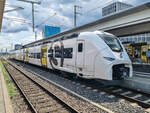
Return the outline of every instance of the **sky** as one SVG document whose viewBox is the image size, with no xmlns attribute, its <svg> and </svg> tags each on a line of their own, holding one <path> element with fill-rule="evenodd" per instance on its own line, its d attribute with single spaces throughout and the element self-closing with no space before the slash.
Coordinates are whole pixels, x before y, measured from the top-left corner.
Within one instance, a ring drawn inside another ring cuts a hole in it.
<svg viewBox="0 0 150 113">
<path fill-rule="evenodd" d="M 77 26 L 80 26 L 99 19 L 102 18 L 101 9 L 108 4 L 109 4 L 115 0 L 31 0 L 34 1 L 39 1 L 42 3 L 39 5 L 35 5 L 35 24 L 36 28 L 35 29 L 37 32 L 37 40 L 42 39 L 42 30 L 44 29 L 44 25 L 60 26 L 62 31 L 68 30 L 73 28 L 74 27 L 73 23 L 74 11 L 74 5 L 78 5 L 81 8 L 77 8 L 77 12 L 81 13 L 81 15 L 77 15 Z M 2 29 L 2 33 L 0 33 L 0 51 L 5 51 L 7 47 L 8 50 L 12 49 L 15 44 L 26 44 L 35 41 L 35 35 L 32 30 L 32 8 L 31 4 L 15 0 L 6 0 L 5 11 L 10 10 L 14 8 L 16 8 L 16 6 L 24 8 L 24 9 L 11 12 L 4 13 L 4 16 Z M 126 2 L 135 6 L 148 2 L 148 0 L 118 0 L 121 1 Z M 21 22 L 17 21 L 12 21 L 13 18 L 21 20 Z"/>
</svg>

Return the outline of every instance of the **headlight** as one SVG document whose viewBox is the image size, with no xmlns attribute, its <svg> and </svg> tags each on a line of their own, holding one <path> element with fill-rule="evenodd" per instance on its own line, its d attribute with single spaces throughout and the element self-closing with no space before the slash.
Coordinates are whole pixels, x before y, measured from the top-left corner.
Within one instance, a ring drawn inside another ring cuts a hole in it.
<svg viewBox="0 0 150 113">
<path fill-rule="evenodd" d="M 109 61 L 114 61 L 116 59 L 114 58 L 109 57 L 105 57 L 103 58 Z"/>
</svg>

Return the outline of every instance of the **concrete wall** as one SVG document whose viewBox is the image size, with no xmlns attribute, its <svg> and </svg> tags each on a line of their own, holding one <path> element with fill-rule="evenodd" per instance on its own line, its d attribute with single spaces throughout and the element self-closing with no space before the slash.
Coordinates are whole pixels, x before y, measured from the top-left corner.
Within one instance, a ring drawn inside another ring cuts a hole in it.
<svg viewBox="0 0 150 113">
<path fill-rule="evenodd" d="M 122 27 L 127 28 L 132 25 L 133 26 L 135 26 L 132 29 L 132 35 L 133 33 L 134 35 L 134 31 L 136 28 L 139 29 L 139 30 L 135 32 L 136 33 L 138 33 L 142 31 L 141 30 L 143 31 L 141 32 L 145 32 L 150 31 L 150 27 L 149 26 L 145 27 L 143 27 L 143 26 L 145 22 L 148 23 L 150 23 L 150 14 L 149 16 L 150 9 L 146 9 L 146 10 L 141 11 L 133 14 L 124 16 L 124 17 L 113 19 L 106 22 L 100 23 L 95 26 L 92 26 L 85 30 L 93 31 L 98 29 L 101 30 L 108 31 L 117 29 L 122 28 Z M 125 32 L 121 31 L 120 32 L 119 36 L 120 35 L 127 35 L 129 34 L 130 36 L 131 32 L 131 28 L 130 30 L 126 29 L 126 34 L 120 34 Z M 140 24 L 142 27 L 136 27 L 137 24 Z M 141 29 L 138 28 L 144 28 L 144 30 Z M 118 30 L 117 33 L 119 32 Z"/>
</svg>

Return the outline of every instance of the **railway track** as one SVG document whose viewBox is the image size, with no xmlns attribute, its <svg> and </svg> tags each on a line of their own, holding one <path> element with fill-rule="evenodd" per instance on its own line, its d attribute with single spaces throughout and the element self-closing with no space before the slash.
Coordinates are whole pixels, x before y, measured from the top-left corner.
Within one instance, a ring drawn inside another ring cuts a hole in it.
<svg viewBox="0 0 150 113">
<path fill-rule="evenodd" d="M 93 81 L 92 79 L 92 81 L 84 79 L 80 79 L 80 77 L 78 80 L 74 80 L 70 77 L 66 77 L 66 76 L 64 77 L 74 82 L 79 83 L 88 87 L 92 87 L 90 88 L 95 89 L 101 92 L 103 91 L 104 92 L 108 94 L 113 95 L 117 97 L 122 98 L 129 101 L 133 103 L 136 103 L 144 108 L 148 109 L 149 107 L 150 109 L 150 94 L 145 93 L 140 91 L 133 90 L 129 88 L 119 87 L 121 86 L 100 86 L 100 83 L 96 81 Z M 27 70 L 34 74 L 37 74 L 35 73 L 30 70 Z M 39 76 L 38 73 L 37 75 Z M 59 76 L 58 73 L 57 75 Z M 44 70 L 45 72 L 45 69 Z"/>
<path fill-rule="evenodd" d="M 123 87 L 116 85 L 113 86 L 109 85 L 111 86 L 107 85 L 109 86 L 105 85 L 107 86 L 101 84 L 100 86 L 100 83 L 97 81 L 93 81 L 81 79 L 79 78 L 80 79 L 75 81 L 78 82 L 81 84 L 83 84 L 87 86 L 88 87 L 92 87 L 90 88 L 95 89 L 99 91 L 102 91 L 108 94 L 113 95 L 117 97 L 122 98 L 129 101 L 133 103 L 137 103 L 138 105 L 143 107 L 144 108 L 150 108 L 150 94 L 140 91 L 139 91 L 132 89 Z M 73 79 L 68 78 L 71 80 Z"/>
<path fill-rule="evenodd" d="M 129 101 L 133 103 L 136 103 L 140 106 L 147 109 L 148 108 L 150 108 L 150 94 L 140 91 L 134 90 L 129 88 L 125 88 L 117 85 L 113 86 L 109 85 L 111 86 L 108 85 L 108 86 L 103 85 L 105 86 L 101 85 L 101 86 L 99 85 L 100 83 L 96 81 L 84 80 L 81 79 L 80 81 L 80 79 L 76 81 L 76 82 L 80 82 L 78 83 L 83 84 L 87 86 L 88 87 L 92 87 L 90 88 L 95 89 L 99 91 L 102 91 L 108 94 L 113 95 L 117 97 L 122 98 Z"/>
<path fill-rule="evenodd" d="M 99 90 L 103 91 L 109 94 L 122 98 L 129 101 L 133 103 L 136 103 L 144 108 L 150 108 L 150 96 L 149 94 L 138 91 L 132 90 L 133 89 L 128 89 L 123 87 L 115 86 L 108 86 L 110 87 L 105 87 L 105 89 L 101 88 Z"/>
<path fill-rule="evenodd" d="M 23 95 L 28 104 L 28 105 L 31 109 L 32 112 L 37 113 L 70 113 L 77 113 L 80 111 L 78 111 L 69 105 L 52 93 L 38 83 L 27 75 L 23 73 L 22 72 L 22 71 L 17 69 L 15 66 L 8 63 L 3 63 L 6 69 L 15 83 L 17 87 L 18 87 L 20 91 Z"/>
</svg>

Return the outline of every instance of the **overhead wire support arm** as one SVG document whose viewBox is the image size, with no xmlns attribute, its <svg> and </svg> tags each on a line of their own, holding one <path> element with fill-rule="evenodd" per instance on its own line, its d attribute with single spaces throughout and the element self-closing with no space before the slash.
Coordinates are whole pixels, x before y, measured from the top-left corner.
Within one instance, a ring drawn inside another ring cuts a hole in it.
<svg viewBox="0 0 150 113">
<path fill-rule="evenodd" d="M 4 19 L 11 20 L 11 21 L 15 21 L 23 23 L 32 24 L 30 21 L 24 19 L 18 18 L 8 17 L 4 17 Z"/>
<path fill-rule="evenodd" d="M 28 3 L 32 3 L 40 5 L 42 3 L 40 1 L 38 2 L 26 0 L 16 0 L 18 1 L 27 2 Z"/>
<path fill-rule="evenodd" d="M 23 10 L 25 8 L 19 7 L 14 9 L 4 11 L 4 13 L 6 13 L 18 10 Z"/>
<path fill-rule="evenodd" d="M 42 3 L 40 1 L 38 2 L 26 0 L 16 0 L 19 1 L 24 2 L 32 4 L 32 21 L 33 33 L 35 30 L 35 26 L 34 19 L 35 21 L 34 14 L 34 4 L 40 5 Z"/>
</svg>

